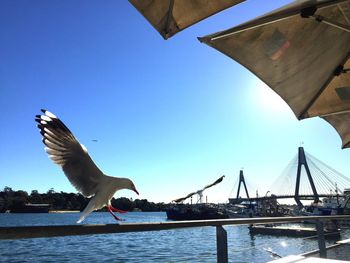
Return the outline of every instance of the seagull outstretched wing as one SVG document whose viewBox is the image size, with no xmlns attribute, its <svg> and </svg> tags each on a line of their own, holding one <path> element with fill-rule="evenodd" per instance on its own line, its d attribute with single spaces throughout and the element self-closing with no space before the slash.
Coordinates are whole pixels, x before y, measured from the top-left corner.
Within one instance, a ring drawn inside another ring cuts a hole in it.
<svg viewBox="0 0 350 263">
<path fill-rule="evenodd" d="M 95 164 L 89 155 L 86 148 L 81 144 L 78 141 L 64 123 L 53 114 L 46 110 L 41 110 L 45 115 L 37 115 L 35 121 L 39 123 L 38 126 L 43 137 L 43 143 L 46 145 L 45 150 L 53 161 L 57 164 L 61 166 L 65 174 L 74 187 L 85 196 L 91 196 L 95 194 L 97 189 L 98 184 L 104 175 L 100 169 Z"/>
</svg>

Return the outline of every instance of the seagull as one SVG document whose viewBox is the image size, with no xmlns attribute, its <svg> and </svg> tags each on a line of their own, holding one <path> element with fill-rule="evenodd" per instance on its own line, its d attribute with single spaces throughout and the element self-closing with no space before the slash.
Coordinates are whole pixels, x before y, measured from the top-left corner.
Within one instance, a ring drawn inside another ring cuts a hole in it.
<svg viewBox="0 0 350 263">
<path fill-rule="evenodd" d="M 123 189 L 128 189 L 133 191 L 137 194 L 139 194 L 133 182 L 129 179 L 109 176 L 104 174 L 96 165 L 89 155 L 85 146 L 78 141 L 72 133 L 62 121 L 49 111 L 42 109 L 43 115 L 36 115 L 35 121 L 38 123 L 38 127 L 42 136 L 42 140 L 45 145 L 45 150 L 48 154 L 51 160 L 62 168 L 68 179 L 74 187 L 86 197 L 92 197 L 86 207 L 83 211 L 77 223 L 81 223 L 92 211 L 102 208 L 106 206 L 111 215 L 117 220 L 122 220 L 112 212 L 126 213 L 127 211 L 116 209 L 111 204 L 111 200 L 116 191 Z"/>
</svg>

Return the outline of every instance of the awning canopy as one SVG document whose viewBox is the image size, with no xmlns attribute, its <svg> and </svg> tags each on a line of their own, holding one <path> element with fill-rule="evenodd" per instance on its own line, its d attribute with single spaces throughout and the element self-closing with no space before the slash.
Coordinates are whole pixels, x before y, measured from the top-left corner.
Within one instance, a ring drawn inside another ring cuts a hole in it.
<svg viewBox="0 0 350 263">
<path fill-rule="evenodd" d="M 129 0 L 134 6 L 152 25 L 163 37 L 165 39 L 167 39 L 184 29 L 212 15 L 237 4 L 246 0 L 215 0 L 211 1 L 197 0 Z"/>
<path fill-rule="evenodd" d="M 285 100 L 299 119 L 320 116 L 330 123 L 339 133 L 343 142 L 343 147 L 350 147 L 350 12 L 350 1 L 310 0 L 296 1 L 279 9 L 233 28 L 203 37 L 198 39 L 240 63 L 256 75 Z"/>
</svg>

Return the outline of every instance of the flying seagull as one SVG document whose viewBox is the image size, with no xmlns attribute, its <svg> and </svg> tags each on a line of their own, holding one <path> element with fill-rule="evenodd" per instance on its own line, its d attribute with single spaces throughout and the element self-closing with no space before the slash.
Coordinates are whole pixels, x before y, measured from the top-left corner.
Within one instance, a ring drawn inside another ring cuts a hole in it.
<svg viewBox="0 0 350 263">
<path fill-rule="evenodd" d="M 89 155 L 85 146 L 79 143 L 72 133 L 60 119 L 50 112 L 42 109 L 43 115 L 36 115 L 35 121 L 38 123 L 38 127 L 43 138 L 42 140 L 45 145 L 45 150 L 48 154 L 50 159 L 55 163 L 62 167 L 65 174 L 74 187 L 86 197 L 92 197 L 85 209 L 83 211 L 77 223 L 81 222 L 93 211 L 107 206 L 107 209 L 116 220 L 122 220 L 112 212 L 125 213 L 125 211 L 114 208 L 111 204 L 111 200 L 116 191 L 123 189 L 129 189 L 139 194 L 134 184 L 130 179 L 107 176 L 98 168 Z"/>
</svg>

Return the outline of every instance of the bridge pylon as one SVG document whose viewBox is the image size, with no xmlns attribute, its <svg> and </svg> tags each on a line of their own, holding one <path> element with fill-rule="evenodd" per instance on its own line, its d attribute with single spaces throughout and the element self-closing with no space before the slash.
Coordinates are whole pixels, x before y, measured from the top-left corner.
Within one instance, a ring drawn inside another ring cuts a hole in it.
<svg viewBox="0 0 350 263">
<path fill-rule="evenodd" d="M 314 202 L 318 202 L 319 201 L 319 197 L 317 191 L 312 177 L 308 166 L 305 154 L 303 147 L 299 147 L 298 152 L 298 165 L 296 183 L 295 193 L 294 197 L 296 202 L 298 206 L 302 207 L 303 206 L 300 200 L 300 196 L 299 192 L 300 184 L 301 170 L 302 166 L 304 166 L 310 185 L 311 186 L 314 197 Z"/>
<path fill-rule="evenodd" d="M 239 179 L 238 189 L 237 192 L 236 199 L 239 199 L 239 196 L 241 184 L 243 184 L 243 185 L 245 189 L 246 194 L 248 199 L 250 199 L 249 196 L 249 195 L 245 181 L 243 173 L 243 170 L 240 170 Z"/>
</svg>

